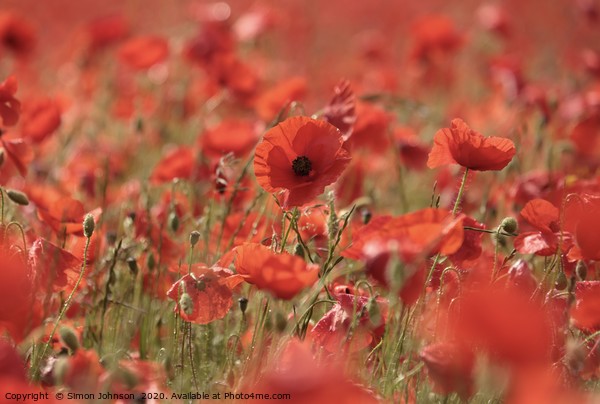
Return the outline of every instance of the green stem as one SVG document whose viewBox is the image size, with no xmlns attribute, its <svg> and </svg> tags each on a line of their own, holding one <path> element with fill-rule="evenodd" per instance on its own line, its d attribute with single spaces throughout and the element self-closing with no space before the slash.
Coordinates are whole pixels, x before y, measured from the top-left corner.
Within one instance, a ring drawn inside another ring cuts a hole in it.
<svg viewBox="0 0 600 404">
<path fill-rule="evenodd" d="M 463 195 L 465 188 L 469 171 L 469 169 L 465 167 L 465 170 L 457 196 L 455 202 L 452 212 L 452 215 L 455 216 L 459 209 L 460 205 L 462 201 Z"/>
<path fill-rule="evenodd" d="M 84 276 L 86 268 L 88 251 L 90 243 L 91 237 L 87 237 L 83 256 L 83 261 L 80 273 L 78 278 L 72 290 L 64 304 L 62 308 L 51 332 L 46 343 L 45 344 L 41 354 L 38 358 L 35 366 L 33 370 L 34 374 L 34 380 L 38 379 L 40 375 L 40 370 L 39 366 L 40 362 L 44 358 L 60 322 L 64 316 L 70 305 L 77 289 L 78 289 L 80 283 Z"/>
</svg>

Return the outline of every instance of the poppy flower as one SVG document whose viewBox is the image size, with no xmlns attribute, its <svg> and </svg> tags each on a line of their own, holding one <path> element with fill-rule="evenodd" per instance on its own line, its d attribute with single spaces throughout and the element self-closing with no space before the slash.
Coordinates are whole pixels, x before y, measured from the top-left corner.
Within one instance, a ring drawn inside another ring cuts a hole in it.
<svg viewBox="0 0 600 404">
<path fill-rule="evenodd" d="M 291 340 L 285 347 L 281 355 L 273 366 L 265 367 L 266 371 L 255 384 L 247 382 L 242 388 L 242 392 L 251 391 L 259 393 L 264 397 L 268 394 L 272 395 L 284 393 L 291 394 L 293 402 L 300 404 L 325 403 L 334 402 L 340 404 L 348 404 L 352 403 L 371 404 L 379 402 L 373 393 L 363 388 L 347 378 L 346 374 L 341 370 L 347 366 L 337 366 L 333 363 L 321 364 L 314 359 L 309 346 L 296 340 Z M 273 400 L 263 399 L 256 402 L 263 403 L 273 402 Z M 245 402 L 245 400 L 239 400 L 238 402 Z"/>
<path fill-rule="evenodd" d="M 582 281 L 576 283 L 575 290 L 575 303 L 570 312 L 572 323 L 578 328 L 590 332 L 594 332 L 600 330 L 600 281 Z"/>
<path fill-rule="evenodd" d="M 58 291 L 70 289 L 74 286 L 79 275 L 81 264 L 82 261 L 69 252 L 42 238 L 38 238 L 33 244 L 29 251 L 29 264 L 33 272 L 39 287 L 43 290 L 51 290 Z"/>
<path fill-rule="evenodd" d="M 193 273 L 184 276 L 174 284 L 166 294 L 169 298 L 177 302 L 175 310 L 179 312 L 181 316 L 184 320 L 198 324 L 207 324 L 224 317 L 229 311 L 233 303 L 232 296 L 232 290 L 244 280 L 240 275 L 234 275 L 230 270 L 223 268 L 201 268 Z"/>
<path fill-rule="evenodd" d="M 413 24 L 411 31 L 413 42 L 410 56 L 416 60 L 428 62 L 435 59 L 440 55 L 452 54 L 458 50 L 463 44 L 464 40 L 463 35 L 458 32 L 453 21 L 445 15 L 428 15 L 423 17 Z"/>
<path fill-rule="evenodd" d="M 279 83 L 274 87 L 264 92 L 256 101 L 255 108 L 260 118 L 266 121 L 272 120 L 281 110 L 283 108 L 291 102 L 304 98 L 306 93 L 307 81 L 304 77 L 293 77 Z"/>
<path fill-rule="evenodd" d="M 302 205 L 310 202 L 324 191 L 325 187 L 335 182 L 347 166 L 351 159 L 348 152 L 344 147 L 340 131 L 329 123 L 305 117 L 292 117 L 279 124 L 265 133 L 262 141 L 255 150 L 254 169 L 258 183 L 268 192 L 283 191 L 283 208 Z"/>
<path fill-rule="evenodd" d="M 556 253 L 560 241 L 563 252 L 566 251 L 572 246 L 572 238 L 570 234 L 566 233 L 561 234 L 559 224 L 559 210 L 551 203 L 542 199 L 535 199 L 528 202 L 522 210 L 520 216 L 525 222 L 522 227 L 528 224 L 533 227 L 536 231 L 526 231 L 522 232 L 515 238 L 514 243 L 515 249 L 522 254 L 535 254 L 541 256 L 550 256 Z"/>
<path fill-rule="evenodd" d="M 260 244 L 245 243 L 235 249 L 235 266 L 238 273 L 243 276 L 246 281 L 255 285 L 260 289 L 269 291 L 278 298 L 290 300 L 305 288 L 313 285 L 318 278 L 318 265 L 308 264 L 298 256 L 285 253 L 277 254 Z"/>
<path fill-rule="evenodd" d="M 406 262 L 411 262 L 417 257 L 424 254 L 431 254 L 440 253 L 446 255 L 455 254 L 463 244 L 464 236 L 463 223 L 464 215 L 453 216 L 450 211 L 443 209 L 427 208 L 394 218 L 384 216 L 373 219 L 356 233 L 351 246 L 342 252 L 342 256 L 353 259 L 360 259 L 365 257 L 365 248 L 371 243 L 375 242 L 388 243 L 396 240 L 400 258 Z"/>
<path fill-rule="evenodd" d="M 201 146 L 203 152 L 212 157 L 221 157 L 231 152 L 237 157 L 242 157 L 247 153 L 251 151 L 258 139 L 258 135 L 254 124 L 250 121 L 236 120 L 227 120 L 214 127 L 206 129 L 198 139 L 198 142 Z"/>
<path fill-rule="evenodd" d="M 0 145 L 8 158 L 22 176 L 26 176 L 28 171 L 28 165 L 34 160 L 34 153 L 30 145 L 21 138 L 13 139 L 5 139 L 4 137 L 0 137 Z"/>
<path fill-rule="evenodd" d="M 168 153 L 156 166 L 150 178 L 152 182 L 159 183 L 168 182 L 176 178 L 181 178 L 186 179 L 191 177 L 196 160 L 195 153 L 190 149 L 186 147 L 180 147 Z"/>
<path fill-rule="evenodd" d="M 357 103 L 356 108 L 356 118 L 351 135 L 349 136 L 348 141 L 351 150 L 364 149 L 380 154 L 388 150 L 390 144 L 390 140 L 387 131 L 393 116 L 380 107 L 366 103 Z"/>
<path fill-rule="evenodd" d="M 163 61 L 167 58 L 169 51 L 168 43 L 164 38 L 152 36 L 142 36 L 133 38 L 122 45 L 119 50 L 119 59 L 125 64 L 135 70 L 142 70 L 147 69 L 154 65 Z"/>
<path fill-rule="evenodd" d="M 31 51 L 34 48 L 36 41 L 35 31 L 29 21 L 22 16 L 11 12 L 0 12 L 0 45 L 17 55 L 25 55 Z"/>
<path fill-rule="evenodd" d="M 435 343 L 427 346 L 421 350 L 420 356 L 428 371 L 428 374 L 434 386 L 434 391 L 440 394 L 447 395 L 453 392 L 457 392 L 463 399 L 467 399 L 473 394 L 474 382 L 474 377 L 473 373 L 475 362 L 475 357 L 474 353 L 463 346 L 453 343 L 444 343 Z"/>
<path fill-rule="evenodd" d="M 35 99 L 30 102 L 25 102 L 23 106 L 23 112 L 21 116 L 21 125 L 23 137 L 29 139 L 35 143 L 40 143 L 50 136 L 61 124 L 61 111 L 56 101 L 46 98 Z"/>
<path fill-rule="evenodd" d="M 450 128 L 445 128 L 436 132 L 434 139 L 434 145 L 429 155 L 427 164 L 429 168 L 434 168 L 449 164 L 458 164 L 471 170 L 479 171 L 502 170 L 512 159 L 516 152 L 514 143 L 507 138 L 493 137 L 486 137 L 470 128 L 463 120 L 457 118 L 452 120 Z"/>
<path fill-rule="evenodd" d="M 386 316 L 384 315 L 379 319 L 371 318 L 367 310 L 371 304 L 376 305 L 380 313 L 386 310 L 385 302 L 382 298 L 370 303 L 370 298 L 363 296 L 357 296 L 346 293 L 340 293 L 335 296 L 337 302 L 315 325 L 310 332 L 313 340 L 328 352 L 339 352 L 340 348 L 347 352 L 356 352 L 369 346 L 372 342 L 374 337 L 373 333 L 377 328 L 384 324 L 374 324 L 375 321 L 379 321 Z M 352 329 L 353 326 L 357 328 Z"/>
<path fill-rule="evenodd" d="M 348 80 L 342 80 L 334 89 L 334 96 L 324 110 L 324 119 L 339 129 L 344 136 L 344 140 L 348 139 L 352 132 L 354 124 L 356 120 L 356 98 Z"/>
<path fill-rule="evenodd" d="M 126 36 L 129 30 L 129 25 L 124 16 L 120 14 L 114 14 L 101 17 L 89 22 L 85 27 L 84 30 L 88 49 L 93 52 L 117 42 Z"/>
<path fill-rule="evenodd" d="M 0 117 L 3 126 L 12 126 L 16 124 L 19 118 L 21 104 L 14 96 L 17 90 L 17 81 L 14 76 L 10 76 L 0 84 Z"/>
</svg>

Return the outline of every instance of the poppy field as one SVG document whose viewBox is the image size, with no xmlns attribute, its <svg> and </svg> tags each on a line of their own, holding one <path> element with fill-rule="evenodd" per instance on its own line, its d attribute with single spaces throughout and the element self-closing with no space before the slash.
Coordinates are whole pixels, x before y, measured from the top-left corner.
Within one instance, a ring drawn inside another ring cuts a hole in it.
<svg viewBox="0 0 600 404">
<path fill-rule="evenodd" d="M 600 0 L 341 1 L 293 0 L 167 1 L 149 0 L 4 0 L 0 6 L 0 402 L 162 403 L 217 402 L 364 403 L 600 403 Z"/>
</svg>

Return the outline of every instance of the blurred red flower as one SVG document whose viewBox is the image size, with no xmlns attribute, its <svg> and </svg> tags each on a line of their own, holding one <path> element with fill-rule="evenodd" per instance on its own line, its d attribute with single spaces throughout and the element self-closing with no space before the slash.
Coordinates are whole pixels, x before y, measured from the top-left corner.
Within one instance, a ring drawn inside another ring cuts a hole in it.
<svg viewBox="0 0 600 404">
<path fill-rule="evenodd" d="M 234 275 L 230 270 L 223 268 L 211 268 L 202 267 L 194 269 L 194 273 L 183 276 L 167 291 L 167 296 L 177 303 L 175 308 L 184 320 L 198 324 L 207 324 L 224 317 L 229 311 L 233 303 L 232 296 L 232 290 L 244 279 L 239 275 Z"/>
<path fill-rule="evenodd" d="M 284 191 L 282 204 L 283 208 L 302 205 L 310 202 L 324 191 L 325 187 L 335 182 L 351 160 L 348 152 L 344 147 L 340 131 L 329 123 L 305 117 L 292 117 L 279 124 L 265 133 L 262 141 L 256 148 L 254 163 L 255 174 L 259 184 L 268 192 Z"/>
<path fill-rule="evenodd" d="M 510 139 L 495 137 L 485 137 L 472 129 L 462 120 L 458 118 L 452 120 L 450 128 L 445 128 L 435 132 L 434 145 L 430 153 L 427 164 L 430 169 L 449 164 L 458 164 L 466 168 L 478 171 L 501 170 L 511 161 L 516 152 L 514 144 Z"/>
<path fill-rule="evenodd" d="M 152 36 L 143 36 L 133 38 L 122 45 L 119 50 L 119 57 L 122 62 L 133 69 L 138 70 L 143 70 L 163 61 L 167 58 L 169 51 L 168 43 L 164 38 Z"/>
<path fill-rule="evenodd" d="M 290 299 L 297 295 L 301 290 L 314 284 L 318 278 L 318 265 L 308 264 L 298 256 L 285 253 L 277 254 L 260 244 L 245 243 L 235 249 L 235 266 L 238 274 L 242 275 L 247 282 L 254 284 L 261 290 L 267 290 L 277 297 L 283 299 Z"/>
<path fill-rule="evenodd" d="M 18 87 L 16 78 L 14 76 L 10 76 L 0 84 L 0 116 L 3 126 L 12 126 L 16 124 L 19 118 L 21 106 L 20 102 L 14 97 Z"/>
<path fill-rule="evenodd" d="M 473 373 L 475 362 L 475 357 L 474 353 L 465 347 L 458 344 L 450 343 L 435 343 L 425 347 L 421 350 L 420 355 L 428 371 L 428 374 L 433 383 L 434 391 L 440 394 L 447 395 L 453 392 L 458 393 L 462 399 L 467 399 L 473 394 L 474 384 L 474 377 Z"/>
</svg>

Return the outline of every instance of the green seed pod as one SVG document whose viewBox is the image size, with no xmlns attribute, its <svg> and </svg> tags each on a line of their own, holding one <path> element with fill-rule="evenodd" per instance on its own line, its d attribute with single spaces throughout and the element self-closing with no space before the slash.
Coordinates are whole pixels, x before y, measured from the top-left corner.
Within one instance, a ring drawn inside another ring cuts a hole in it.
<svg viewBox="0 0 600 404">
<path fill-rule="evenodd" d="M 146 260 L 146 265 L 149 270 L 150 271 L 154 270 L 154 269 L 156 266 L 156 261 L 153 253 L 149 253 Z"/>
<path fill-rule="evenodd" d="M 558 290 L 565 290 L 568 285 L 568 281 L 566 276 L 564 272 L 560 271 L 562 272 L 559 272 L 555 281 L 555 288 Z"/>
<path fill-rule="evenodd" d="M 87 214 L 84 219 L 83 224 L 83 229 L 84 235 L 86 238 L 90 238 L 92 236 L 95 229 L 95 223 L 94 218 L 91 214 Z"/>
<path fill-rule="evenodd" d="M 238 299 L 238 303 L 241 311 L 243 312 L 241 313 L 245 313 L 248 305 L 248 299 L 244 297 L 242 297 Z"/>
<path fill-rule="evenodd" d="M 190 233 L 190 237 L 189 239 L 191 246 L 195 246 L 198 242 L 201 236 L 200 232 L 194 230 Z"/>
<path fill-rule="evenodd" d="M 59 335 L 60 339 L 63 343 L 72 353 L 76 352 L 80 345 L 77 337 L 73 329 L 69 327 L 64 326 L 59 329 Z"/>
<path fill-rule="evenodd" d="M 179 228 L 180 223 L 179 218 L 176 213 L 174 211 L 170 213 L 168 218 L 169 228 L 174 232 L 176 232 Z"/>
<path fill-rule="evenodd" d="M 136 259 L 132 257 L 128 257 L 126 261 L 128 266 L 130 270 L 133 274 L 134 276 L 137 275 L 139 267 L 138 269 L 138 267 Z"/>
<path fill-rule="evenodd" d="M 363 224 L 368 224 L 370 221 L 372 217 L 372 214 L 370 210 L 368 209 L 365 209 L 361 210 L 361 217 Z"/>
<path fill-rule="evenodd" d="M 500 225 L 500 229 L 503 230 L 508 233 L 513 234 L 517 232 L 518 228 L 518 223 L 516 219 L 512 217 L 507 217 L 502 220 L 502 221 Z"/>
<path fill-rule="evenodd" d="M 586 262 L 579 260 L 576 266 L 576 273 L 578 278 L 582 281 L 586 279 L 588 270 Z"/>
<path fill-rule="evenodd" d="M 10 189 L 5 191 L 9 199 L 15 203 L 20 205 L 25 206 L 29 205 L 29 200 L 26 194 L 22 192 L 15 190 Z"/>
<path fill-rule="evenodd" d="M 303 247 L 302 244 L 298 243 L 294 246 L 294 255 L 296 255 L 302 258 L 306 257 L 305 256 L 305 252 Z"/>
</svg>

